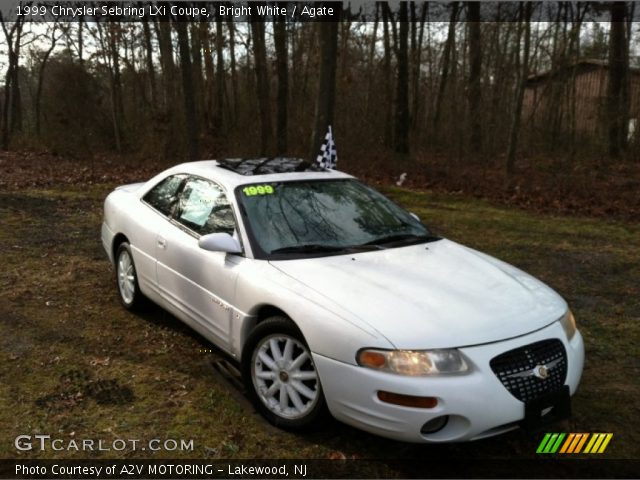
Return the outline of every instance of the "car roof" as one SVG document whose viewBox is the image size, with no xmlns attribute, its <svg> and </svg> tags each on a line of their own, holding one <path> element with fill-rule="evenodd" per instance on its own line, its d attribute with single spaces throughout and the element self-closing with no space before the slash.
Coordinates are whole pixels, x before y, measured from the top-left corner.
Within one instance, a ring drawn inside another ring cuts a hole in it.
<svg viewBox="0 0 640 480">
<path fill-rule="evenodd" d="M 256 174 L 246 173 L 242 174 L 235 170 L 231 169 L 224 163 L 229 160 L 204 160 L 202 161 L 190 162 L 177 165 L 168 170 L 166 173 L 171 174 L 184 173 L 196 175 L 218 182 L 228 189 L 233 189 L 239 185 L 250 184 L 264 182 L 294 181 L 298 180 L 343 179 L 354 178 L 350 175 L 336 170 L 319 170 L 287 171 L 275 173 L 264 173 Z M 254 163 L 267 160 L 256 158 Z M 298 159 L 285 159 L 288 160 L 296 160 L 303 161 Z M 233 162 L 239 159 L 232 159 Z"/>
</svg>

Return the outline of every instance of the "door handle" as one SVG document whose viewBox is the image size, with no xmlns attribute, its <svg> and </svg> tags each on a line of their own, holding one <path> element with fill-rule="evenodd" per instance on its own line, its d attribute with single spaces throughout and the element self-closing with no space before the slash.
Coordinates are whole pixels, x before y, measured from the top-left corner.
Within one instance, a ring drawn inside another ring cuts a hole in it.
<svg viewBox="0 0 640 480">
<path fill-rule="evenodd" d="M 162 249 L 165 249 L 167 245 L 167 243 L 165 239 L 161 237 L 159 237 L 157 241 L 158 247 Z"/>
</svg>

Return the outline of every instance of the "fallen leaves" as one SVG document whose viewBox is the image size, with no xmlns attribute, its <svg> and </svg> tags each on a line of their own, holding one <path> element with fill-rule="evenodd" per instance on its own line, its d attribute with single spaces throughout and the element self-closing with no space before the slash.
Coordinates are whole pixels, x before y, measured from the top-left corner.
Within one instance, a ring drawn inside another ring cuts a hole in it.
<svg viewBox="0 0 640 480">
<path fill-rule="evenodd" d="M 522 159 L 516 173 L 510 179 L 505 179 L 500 157 L 493 161 L 477 162 L 473 158 L 456 162 L 453 169 L 451 159 L 437 156 L 417 155 L 410 163 L 399 165 L 381 154 L 380 158 L 369 158 L 369 165 L 354 159 L 340 167 L 374 185 L 392 186 L 401 180 L 402 187 L 487 199 L 511 206 L 537 211 L 571 215 L 585 215 L 597 217 L 613 217 L 625 220 L 640 218 L 640 163 L 624 161 L 603 167 L 596 160 L 588 161 L 581 159 L 579 163 L 562 167 L 558 159 L 549 157 Z M 58 185 L 124 184 L 147 180 L 167 166 L 152 162 L 142 162 L 133 158 L 101 154 L 82 161 L 53 155 L 49 152 L 12 151 L 0 153 L 0 189 L 11 190 Z"/>
<path fill-rule="evenodd" d="M 106 357 L 102 358 L 96 357 L 90 361 L 90 365 L 93 366 L 108 366 L 110 362 L 110 357 Z"/>
</svg>

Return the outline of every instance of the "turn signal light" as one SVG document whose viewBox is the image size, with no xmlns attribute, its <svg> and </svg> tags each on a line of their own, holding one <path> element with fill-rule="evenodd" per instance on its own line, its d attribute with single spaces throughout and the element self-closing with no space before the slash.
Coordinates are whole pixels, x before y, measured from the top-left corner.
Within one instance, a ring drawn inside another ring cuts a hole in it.
<svg viewBox="0 0 640 480">
<path fill-rule="evenodd" d="M 370 367 L 375 368 L 379 368 L 385 365 L 386 361 L 386 357 L 382 353 L 371 351 L 364 350 L 360 353 L 359 357 L 359 361 L 361 365 Z"/>
<path fill-rule="evenodd" d="M 437 406 L 437 398 L 433 397 L 423 397 L 400 394 L 384 391 L 378 391 L 377 393 L 378 399 L 383 402 L 403 406 L 417 408 L 433 408 Z"/>
</svg>

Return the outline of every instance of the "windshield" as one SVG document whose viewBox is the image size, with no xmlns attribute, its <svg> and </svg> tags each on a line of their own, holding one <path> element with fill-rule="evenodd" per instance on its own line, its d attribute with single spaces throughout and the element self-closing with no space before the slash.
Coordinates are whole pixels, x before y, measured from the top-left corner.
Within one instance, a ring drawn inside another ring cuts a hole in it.
<svg viewBox="0 0 640 480">
<path fill-rule="evenodd" d="M 320 180 L 260 183 L 239 186 L 236 191 L 243 214 L 246 220 L 250 238 L 258 257 L 288 258 L 292 256 L 325 255 L 345 253 L 357 250 L 373 250 L 429 241 L 434 239 L 429 230 L 410 214 L 373 189 L 357 181 L 346 179 L 342 180 Z"/>
</svg>

